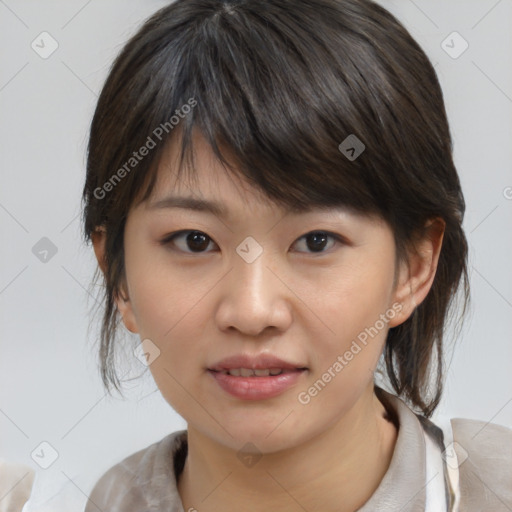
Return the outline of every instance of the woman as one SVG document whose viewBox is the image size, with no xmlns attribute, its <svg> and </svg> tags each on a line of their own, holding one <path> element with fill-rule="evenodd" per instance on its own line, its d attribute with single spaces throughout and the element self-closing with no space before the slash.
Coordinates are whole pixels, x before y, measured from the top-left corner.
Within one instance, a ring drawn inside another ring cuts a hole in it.
<svg viewBox="0 0 512 512">
<path fill-rule="evenodd" d="M 91 127 L 84 199 L 84 236 L 92 242 L 107 287 L 100 353 L 104 385 L 120 387 L 114 363 L 118 319 L 142 340 L 136 354 L 149 368 L 164 398 L 187 422 L 187 429 L 175 432 L 110 469 L 95 486 L 85 511 L 194 510 L 292 510 L 381 511 L 506 510 L 512 506 L 511 430 L 478 420 L 456 419 L 445 432 L 429 420 L 441 399 L 444 379 L 443 332 L 458 289 L 463 292 L 463 316 L 469 297 L 466 238 L 462 228 L 465 204 L 452 156 L 452 145 L 440 86 L 429 59 L 401 24 L 385 9 L 367 0 L 267 0 L 261 1 L 179 0 L 153 15 L 127 44 L 113 66 L 102 91 Z M 383 366 L 393 393 L 376 384 Z"/>
</svg>

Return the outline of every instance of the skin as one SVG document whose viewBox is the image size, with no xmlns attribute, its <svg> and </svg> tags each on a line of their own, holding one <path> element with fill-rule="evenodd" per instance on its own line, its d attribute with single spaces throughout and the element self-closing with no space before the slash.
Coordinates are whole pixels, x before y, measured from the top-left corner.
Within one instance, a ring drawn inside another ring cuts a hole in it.
<svg viewBox="0 0 512 512">
<path fill-rule="evenodd" d="M 392 230 L 381 219 L 365 217 L 343 209 L 315 210 L 301 215 L 283 211 L 250 185 L 227 174 L 204 140 L 196 134 L 194 145 L 199 181 L 172 180 L 177 154 L 176 142 L 170 143 L 158 170 L 158 181 L 152 198 L 129 211 L 125 231 L 126 281 L 116 303 L 127 329 L 154 343 L 161 352 L 149 367 L 164 398 L 188 423 L 188 456 L 177 486 L 186 512 L 192 507 L 200 512 L 280 509 L 287 511 L 352 511 L 362 506 L 376 490 L 390 463 L 397 435 L 395 426 L 384 418 L 385 409 L 373 392 L 374 374 L 389 328 L 403 323 L 427 295 L 434 278 L 445 227 L 441 220 L 430 221 L 426 235 L 409 256 L 410 269 L 401 265 L 394 288 L 395 248 Z M 308 367 L 296 386 L 271 399 L 251 401 L 237 399 L 223 391 L 205 369 L 225 357 L 242 353 L 255 354 L 267 352 Z M 397 302 L 402 308 L 307 405 L 300 404 L 296 396 L 311 387 L 361 333 Z M 227 217 L 181 209 L 150 210 L 147 205 L 171 193 L 219 200 L 230 213 Z M 187 244 L 187 233 L 164 246 L 159 242 L 168 235 L 179 230 L 198 230 L 207 234 L 200 252 L 194 252 L 194 239 Z M 263 247 L 263 253 L 250 264 L 240 257 L 235 249 L 249 235 Z M 303 236 L 313 231 L 326 231 L 346 237 L 346 245 L 329 237 L 322 252 L 315 252 L 315 241 Z M 256 464 L 247 468 L 236 455 L 247 442 L 253 443 L 261 457 Z M 100 267 L 104 270 L 104 231 L 98 230 L 92 239 Z"/>
</svg>

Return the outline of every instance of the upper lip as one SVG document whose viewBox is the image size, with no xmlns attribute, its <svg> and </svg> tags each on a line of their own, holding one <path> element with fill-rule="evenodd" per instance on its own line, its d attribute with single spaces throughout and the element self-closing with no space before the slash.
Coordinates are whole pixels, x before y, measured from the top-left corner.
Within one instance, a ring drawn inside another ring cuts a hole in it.
<svg viewBox="0 0 512 512">
<path fill-rule="evenodd" d="M 214 365 L 209 367 L 210 370 L 218 371 L 241 368 L 252 369 L 269 369 L 273 368 L 288 369 L 306 369 L 304 365 L 285 361 L 275 356 L 268 354 L 262 354 L 254 356 L 250 356 L 246 354 L 240 354 L 223 359 Z"/>
</svg>

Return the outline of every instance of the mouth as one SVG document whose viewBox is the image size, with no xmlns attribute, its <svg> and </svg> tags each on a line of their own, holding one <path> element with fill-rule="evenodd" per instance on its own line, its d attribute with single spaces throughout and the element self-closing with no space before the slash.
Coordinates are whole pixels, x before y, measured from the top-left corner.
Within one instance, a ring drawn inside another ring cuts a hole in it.
<svg viewBox="0 0 512 512">
<path fill-rule="evenodd" d="M 276 376 L 284 374 L 289 373 L 299 372 L 307 370 L 307 368 L 297 368 L 293 369 L 285 368 L 252 369 L 244 368 L 233 368 L 231 369 L 217 370 L 209 369 L 209 371 L 222 374 L 229 375 L 236 377 L 263 377 Z"/>
<path fill-rule="evenodd" d="M 223 391 L 238 399 L 245 400 L 264 400 L 276 397 L 299 384 L 308 370 L 307 368 L 262 368 L 258 369 L 236 368 L 219 369 L 218 370 L 208 369 L 208 373 L 212 376 L 214 380 Z"/>
</svg>

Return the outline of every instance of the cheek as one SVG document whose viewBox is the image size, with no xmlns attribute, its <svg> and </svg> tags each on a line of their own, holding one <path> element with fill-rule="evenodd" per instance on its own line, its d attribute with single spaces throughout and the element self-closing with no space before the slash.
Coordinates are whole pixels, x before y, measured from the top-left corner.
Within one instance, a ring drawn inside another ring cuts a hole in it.
<svg viewBox="0 0 512 512">
<path fill-rule="evenodd" d="M 327 328 L 324 333 L 326 351 L 333 363 L 337 356 L 349 351 L 355 355 L 348 365 L 369 368 L 376 364 L 384 343 L 388 327 L 387 322 L 381 319 L 388 309 L 393 277 L 392 255 L 381 251 L 379 259 L 370 254 L 356 258 L 341 269 L 334 269 L 329 279 L 320 287 L 324 292 L 317 307 L 320 317 Z M 350 358 L 352 354 L 348 353 L 346 358 Z"/>
<path fill-rule="evenodd" d="M 203 267 L 201 273 L 198 265 L 185 268 L 170 264 L 158 251 L 153 254 L 147 250 L 145 254 L 133 253 L 126 263 L 129 279 L 130 293 L 133 297 L 132 307 L 141 339 L 150 339 L 159 350 L 159 355 L 150 366 L 150 370 L 158 387 L 169 404 L 180 414 L 186 414 L 186 409 L 191 397 L 187 390 L 203 376 L 208 353 L 208 339 L 204 330 L 212 309 L 210 292 L 219 282 L 222 272 L 205 272 Z"/>
<path fill-rule="evenodd" d="M 190 319 L 200 311 L 202 298 L 208 290 L 214 286 L 216 279 L 207 272 L 201 272 L 200 266 L 180 265 L 174 262 L 162 247 L 147 247 L 147 241 L 142 240 L 137 243 L 127 244 L 126 269 L 129 281 L 129 288 L 133 311 L 141 336 L 158 339 L 164 341 L 175 334 L 177 330 L 183 329 L 182 324 L 190 323 Z M 144 243 L 146 247 L 143 251 Z"/>
<path fill-rule="evenodd" d="M 141 339 L 149 338 L 158 347 L 159 355 L 149 367 L 156 384 L 165 400 L 180 414 L 186 417 L 190 406 L 192 384 L 198 381 L 204 371 L 206 349 L 203 330 L 206 300 L 204 287 L 190 285 L 189 275 L 178 272 L 172 272 L 168 267 L 164 273 L 156 266 L 150 265 L 150 260 L 146 260 L 139 268 L 146 270 L 133 278 L 134 311 Z"/>
</svg>

